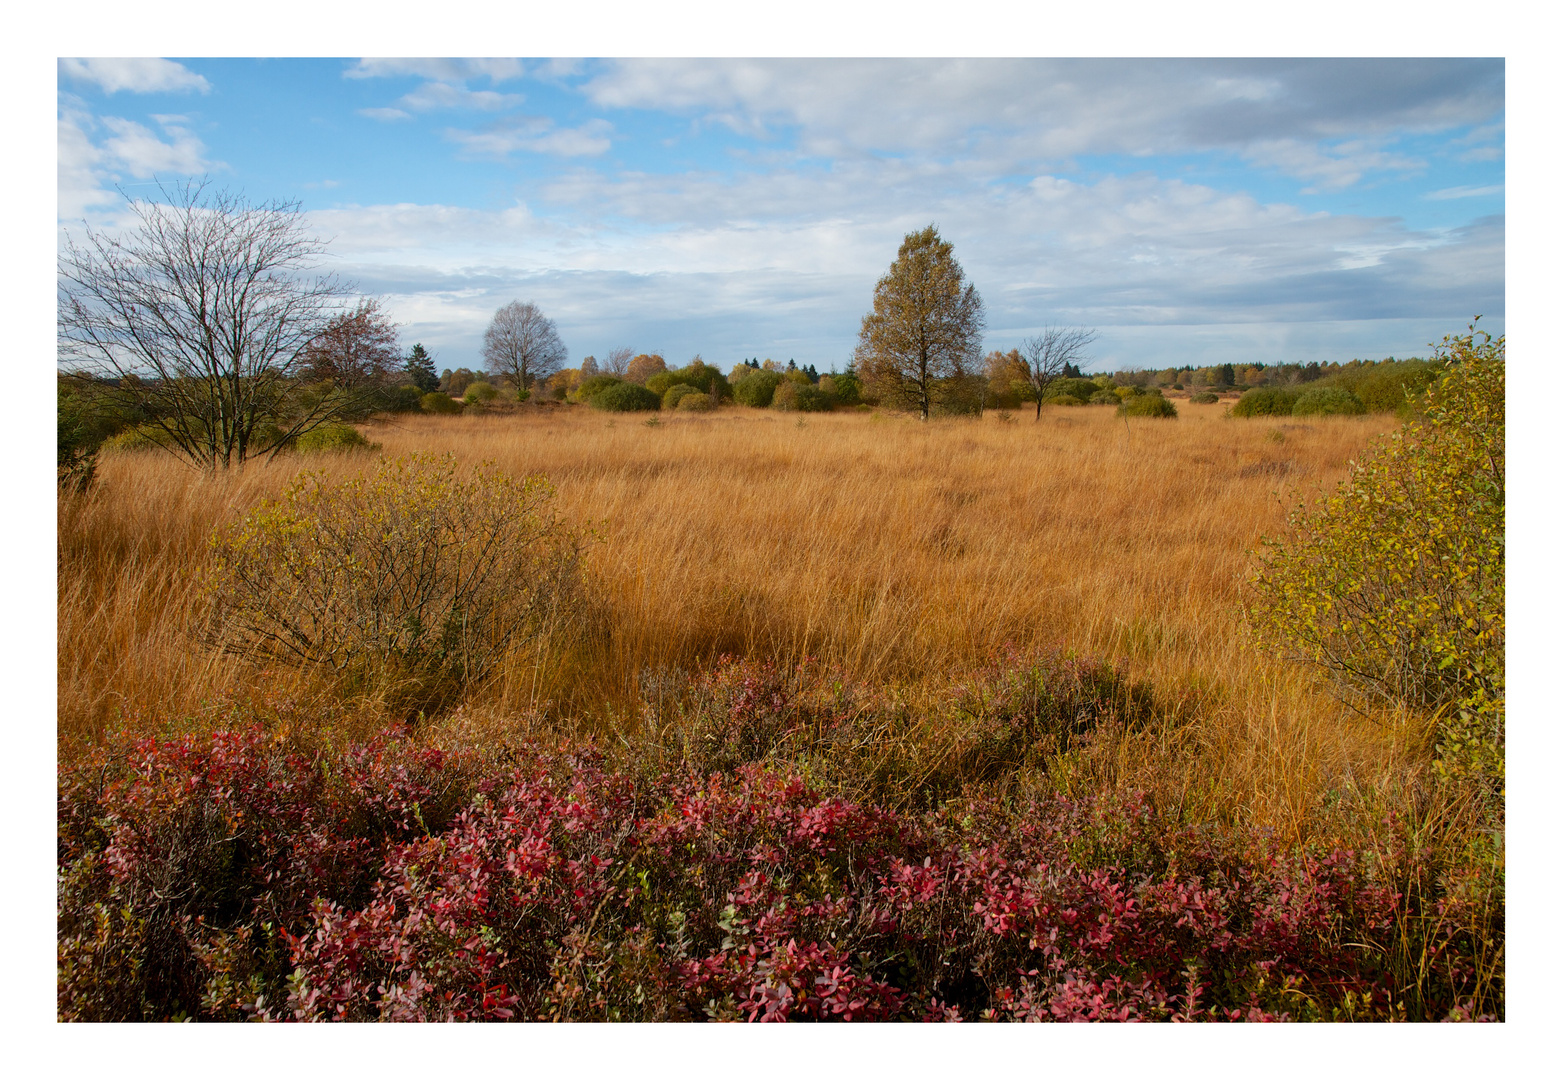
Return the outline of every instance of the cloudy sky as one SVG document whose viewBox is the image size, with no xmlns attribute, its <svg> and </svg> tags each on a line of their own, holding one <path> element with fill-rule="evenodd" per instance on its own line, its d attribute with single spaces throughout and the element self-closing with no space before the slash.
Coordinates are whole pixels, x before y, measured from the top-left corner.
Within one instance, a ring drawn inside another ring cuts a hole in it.
<svg viewBox="0 0 1563 1080">
<path fill-rule="evenodd" d="M 531 299 L 556 321 L 574 360 L 621 346 L 730 364 L 748 355 L 844 367 L 875 286 L 905 233 L 935 222 L 987 303 L 987 346 L 1008 348 L 1048 322 L 1097 327 L 1097 368 L 1252 360 L 1275 362 L 1415 355 L 1477 314 L 1500 331 L 1504 318 L 1505 72 L 1502 60 L 1022 61 L 103 60 L 58 62 L 58 202 L 63 229 L 122 221 L 124 197 L 156 197 L 158 181 L 205 175 L 256 200 L 298 200 L 332 251 L 331 268 L 387 302 L 407 345 L 421 340 L 443 367 L 476 366 L 481 331 L 498 305 Z"/>
</svg>

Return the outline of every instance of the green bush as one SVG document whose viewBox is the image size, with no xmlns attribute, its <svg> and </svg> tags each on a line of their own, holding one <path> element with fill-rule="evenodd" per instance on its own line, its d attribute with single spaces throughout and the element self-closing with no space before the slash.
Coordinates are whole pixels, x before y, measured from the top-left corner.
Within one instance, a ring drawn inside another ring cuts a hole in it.
<svg viewBox="0 0 1563 1080">
<path fill-rule="evenodd" d="M 476 404 L 486 404 L 496 399 L 499 393 L 498 389 L 492 384 L 486 381 L 479 381 L 469 384 L 463 397 L 464 403 L 469 405 Z"/>
<path fill-rule="evenodd" d="M 716 405 L 710 395 L 694 391 L 680 396 L 677 400 L 676 408 L 680 411 L 689 412 L 707 412 L 715 409 Z"/>
<path fill-rule="evenodd" d="M 1262 643 L 1327 671 L 1341 694 L 1426 710 L 1438 720 L 1440 769 L 1480 776 L 1501 792 L 1503 774 L 1505 598 L 1505 340 L 1474 333 L 1444 341 L 1444 371 L 1428 393 L 1427 418 L 1378 443 L 1354 468 L 1333 496 L 1293 512 L 1287 538 L 1269 541 L 1253 583 L 1249 617 Z"/>
<path fill-rule="evenodd" d="M 593 395 L 589 400 L 592 407 L 611 412 L 655 411 L 661 408 L 661 399 L 647 387 L 634 383 L 618 382 Z"/>
<path fill-rule="evenodd" d="M 1366 411 L 1361 401 L 1351 392 L 1343 388 L 1330 386 L 1319 386 L 1307 389 L 1299 397 L 1293 407 L 1293 416 L 1320 415 L 1357 415 Z"/>
<path fill-rule="evenodd" d="M 381 462 L 372 470 L 341 482 L 319 473 L 303 473 L 278 501 L 265 503 L 233 529 L 213 536 L 214 566 L 205 586 L 214 606 L 213 633 L 231 651 L 277 661 L 313 664 L 363 676 L 388 675 L 427 694 L 484 677 L 513 641 L 567 625 L 580 604 L 580 537 L 551 514 L 552 489 L 542 477 L 516 478 L 486 465 L 466 474 L 450 456 L 417 455 Z"/>
<path fill-rule="evenodd" d="M 1431 361 L 1415 359 L 1382 363 L 1355 372 L 1334 377 L 1330 381 L 1351 391 L 1370 412 L 1400 412 L 1406 408 L 1409 399 L 1419 398 L 1439 375 L 1438 365 Z"/>
<path fill-rule="evenodd" d="M 1068 407 L 1079 407 L 1085 405 L 1086 401 L 1076 396 L 1068 394 L 1050 394 L 1042 400 L 1044 405 L 1054 405 Z"/>
<path fill-rule="evenodd" d="M 423 395 L 421 401 L 421 408 L 426 412 L 438 415 L 450 415 L 460 413 L 462 409 L 462 404 L 443 392 L 435 391 Z"/>
<path fill-rule="evenodd" d="M 1115 405 L 1120 404 L 1121 400 L 1115 390 L 1105 388 L 1096 390 L 1089 398 L 1087 403 L 1095 405 Z"/>
<path fill-rule="evenodd" d="M 384 388 L 378 393 L 375 405 L 378 410 L 395 413 L 413 412 L 420 410 L 423 393 L 418 387 L 411 385 Z"/>
<path fill-rule="evenodd" d="M 779 372 L 761 369 L 751 369 L 749 373 L 744 375 L 733 384 L 735 398 L 741 404 L 756 408 L 766 408 L 771 405 L 775 391 L 784 380 Z"/>
<path fill-rule="evenodd" d="M 1246 391 L 1238 401 L 1231 406 L 1231 415 L 1238 417 L 1269 416 L 1290 416 L 1297 401 L 1303 392 L 1293 387 L 1258 387 Z"/>
<path fill-rule="evenodd" d="M 644 385 L 647 389 L 663 397 L 675 384 L 679 384 L 672 371 L 662 371 L 648 377 Z"/>
<path fill-rule="evenodd" d="M 300 435 L 295 442 L 295 448 L 300 452 L 343 452 L 359 450 L 378 450 L 380 445 L 370 441 L 351 425 L 333 423 L 322 425 Z"/>
<path fill-rule="evenodd" d="M 1079 378 L 1055 380 L 1048 388 L 1048 396 L 1065 395 L 1073 397 L 1082 403 L 1088 402 L 1094 393 L 1100 388 L 1090 379 Z"/>
<path fill-rule="evenodd" d="M 590 403 L 597 395 L 610 388 L 624 383 L 623 379 L 613 375 L 599 374 L 581 380 L 571 395 L 572 399 L 579 403 Z"/>
<path fill-rule="evenodd" d="M 1206 391 L 1201 391 L 1191 394 L 1189 399 L 1191 403 L 1206 404 L 1215 403 L 1220 400 L 1219 395 Z"/>
<path fill-rule="evenodd" d="M 837 402 L 849 406 L 855 406 L 861 402 L 861 383 L 854 372 L 848 372 L 822 377 L 820 385 L 822 391 L 832 395 Z M 826 386 L 826 380 L 830 380 L 830 387 Z"/>
<path fill-rule="evenodd" d="M 1118 415 L 1129 417 L 1149 417 L 1176 418 L 1178 414 L 1176 408 L 1171 401 L 1158 394 L 1142 394 L 1126 398 L 1118 407 Z"/>
<path fill-rule="evenodd" d="M 783 381 L 777 386 L 773 395 L 770 407 L 782 411 L 817 412 L 829 411 L 832 404 L 830 397 L 811 384 L 805 383 L 801 384 L 789 379 Z"/>
<path fill-rule="evenodd" d="M 662 396 L 662 408 L 671 410 L 677 408 L 680 400 L 684 397 L 699 392 L 694 387 L 684 383 L 676 383 L 668 387 Z M 648 380 L 647 390 L 653 389 L 649 384 L 659 376 L 655 376 Z"/>
<path fill-rule="evenodd" d="M 697 359 L 687 366 L 670 372 L 675 382 L 689 385 L 701 392 L 710 394 L 714 383 L 716 399 L 730 399 L 733 395 L 732 389 L 725 375 L 720 370 Z"/>
</svg>

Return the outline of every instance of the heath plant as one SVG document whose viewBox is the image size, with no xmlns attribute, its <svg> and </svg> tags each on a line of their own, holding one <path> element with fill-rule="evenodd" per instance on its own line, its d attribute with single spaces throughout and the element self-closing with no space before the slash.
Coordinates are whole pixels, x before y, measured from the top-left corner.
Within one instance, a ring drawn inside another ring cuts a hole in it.
<svg viewBox="0 0 1563 1080">
<path fill-rule="evenodd" d="M 355 674 L 392 673 L 428 687 L 464 685 L 483 677 L 511 643 L 569 621 L 579 601 L 582 536 L 551 514 L 552 487 L 540 477 L 514 478 L 486 465 L 465 471 L 451 458 L 417 454 L 390 461 L 338 483 L 314 472 L 301 475 L 277 501 L 264 504 L 233 529 L 216 533 L 210 582 L 215 636 L 228 649 L 258 657 L 317 665 Z"/>
</svg>

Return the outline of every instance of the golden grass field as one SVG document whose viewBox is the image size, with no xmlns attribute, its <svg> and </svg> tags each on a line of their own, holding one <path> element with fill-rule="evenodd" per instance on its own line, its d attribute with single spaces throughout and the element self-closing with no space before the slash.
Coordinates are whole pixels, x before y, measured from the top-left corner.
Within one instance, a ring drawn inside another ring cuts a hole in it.
<svg viewBox="0 0 1563 1080">
<path fill-rule="evenodd" d="M 1122 751 L 1124 780 L 1198 801 L 1207 813 L 1269 825 L 1285 836 L 1308 836 L 1323 804 L 1347 789 L 1390 796 L 1426 756 L 1422 734 L 1394 718 L 1363 718 L 1315 687 L 1309 672 L 1254 650 L 1241 623 L 1242 589 L 1261 535 L 1281 533 L 1290 506 L 1336 484 L 1373 437 L 1397 426 L 1390 416 L 1233 420 L 1217 405 L 1180 403 L 1178 420 L 1122 420 L 1110 409 L 1088 407 L 925 423 L 885 414 L 790 415 L 731 407 L 710 415 L 612 416 L 575 406 L 447 417 L 409 416 L 364 427 L 389 456 L 428 450 L 551 479 L 561 515 L 600 534 L 588 558 L 603 628 L 570 647 L 515 652 L 499 677 L 474 691 L 463 712 L 499 723 L 540 709 L 611 725 L 628 714 L 642 670 L 697 667 L 724 653 L 838 665 L 862 679 L 912 685 L 978 664 L 1004 642 L 1052 644 L 1112 658 L 1165 690 L 1196 689 L 1205 703 L 1194 722 L 1150 734 Z M 293 456 L 212 477 L 156 453 L 105 455 L 92 494 L 60 496 L 58 721 L 63 753 L 114 726 L 150 726 L 207 715 L 237 700 L 295 701 L 301 714 L 338 707 L 329 688 L 294 670 L 256 668 L 197 641 L 198 581 L 213 530 L 281 491 L 301 468 L 343 475 L 368 465 L 368 454 Z"/>
</svg>

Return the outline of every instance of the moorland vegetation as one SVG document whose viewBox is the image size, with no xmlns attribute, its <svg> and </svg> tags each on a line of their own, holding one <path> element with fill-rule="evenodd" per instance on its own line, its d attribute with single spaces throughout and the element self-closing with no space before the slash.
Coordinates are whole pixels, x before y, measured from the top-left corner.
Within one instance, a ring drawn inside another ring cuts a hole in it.
<svg viewBox="0 0 1563 1080">
<path fill-rule="evenodd" d="M 263 454 L 238 468 L 170 439 L 160 397 L 101 370 L 62 377 L 59 401 L 59 1014 L 62 1019 L 1499 1020 L 1504 1018 L 1504 342 L 1471 329 L 1422 360 L 1086 373 L 1038 339 L 982 357 L 957 333 L 948 367 L 904 368 L 892 387 L 867 351 L 844 373 L 750 359 L 728 368 L 624 350 L 565 369 L 539 313 L 515 310 L 547 355 L 440 373 L 422 347 L 357 386 L 319 354 L 290 377 Z M 904 253 L 939 252 L 937 235 L 913 234 Z"/>
</svg>

